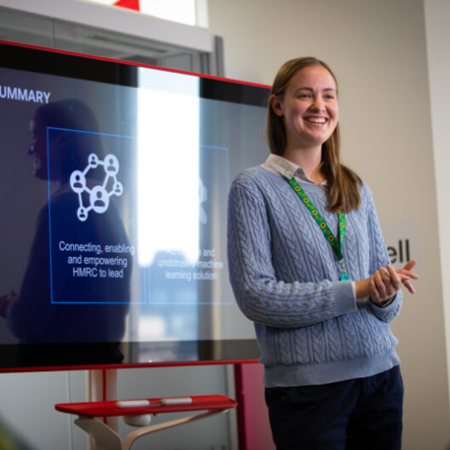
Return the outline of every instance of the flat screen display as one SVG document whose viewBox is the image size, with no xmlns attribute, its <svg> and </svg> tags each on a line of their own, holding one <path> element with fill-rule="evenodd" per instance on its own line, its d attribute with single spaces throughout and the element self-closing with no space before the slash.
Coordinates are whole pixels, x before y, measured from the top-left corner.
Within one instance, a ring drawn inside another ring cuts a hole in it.
<svg viewBox="0 0 450 450">
<path fill-rule="evenodd" d="M 0 269 L 0 370 L 32 370 L 36 368 L 109 365 L 212 363 L 253 359 L 259 356 L 252 324 L 239 312 L 229 284 L 226 251 L 227 198 L 231 180 L 242 170 L 263 161 L 269 152 L 265 143 L 266 87 L 47 50 L 0 43 L 0 77 L 0 204 L 1 216 L 0 246 L 2 250 Z"/>
</svg>

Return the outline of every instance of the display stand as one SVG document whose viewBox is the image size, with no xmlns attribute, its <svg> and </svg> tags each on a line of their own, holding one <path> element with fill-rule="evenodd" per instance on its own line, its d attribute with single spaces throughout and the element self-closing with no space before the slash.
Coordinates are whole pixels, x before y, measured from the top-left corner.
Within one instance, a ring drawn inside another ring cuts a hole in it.
<svg viewBox="0 0 450 450">
<path fill-rule="evenodd" d="M 78 415 L 74 423 L 88 433 L 95 441 L 97 450 L 129 450 L 135 441 L 142 436 L 158 431 L 198 420 L 225 412 L 237 406 L 237 402 L 225 396 L 217 395 L 210 396 L 193 396 L 180 399 L 180 397 L 143 399 L 143 402 L 148 402 L 147 406 L 134 406 L 135 399 L 122 401 L 127 406 L 118 406 L 117 401 L 111 401 L 76 403 L 59 404 L 55 405 L 55 409 L 60 412 Z M 144 425 L 140 428 L 128 434 L 122 442 L 119 434 L 99 418 L 124 416 L 125 422 L 134 425 Z M 147 426 L 152 415 L 179 412 L 190 412 L 193 411 L 208 411 L 204 413 L 193 415 L 151 426 Z"/>
</svg>

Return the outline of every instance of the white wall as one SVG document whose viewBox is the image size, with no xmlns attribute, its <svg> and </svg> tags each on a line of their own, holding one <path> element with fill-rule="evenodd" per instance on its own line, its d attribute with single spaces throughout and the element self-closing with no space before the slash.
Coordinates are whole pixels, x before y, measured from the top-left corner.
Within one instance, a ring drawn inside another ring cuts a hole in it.
<svg viewBox="0 0 450 450">
<path fill-rule="evenodd" d="M 58 403 L 81 402 L 86 402 L 85 371 L 73 371 L 69 372 L 15 373 L 4 373 L 0 375 L 0 449 L 42 450 L 55 449 L 86 450 L 88 441 L 85 433 L 73 424 L 75 417 L 57 412 L 53 406 Z"/>
<path fill-rule="evenodd" d="M 450 135 L 448 131 L 450 123 L 450 115 L 448 111 L 448 105 L 450 105 L 450 91 L 448 85 L 450 78 L 450 55 L 448 49 L 450 42 L 450 28 L 448 24 L 450 17 L 450 2 L 443 0 L 424 0 L 425 8 L 427 47 L 431 106 L 432 130 L 435 166 L 438 215 L 442 286 L 443 290 L 447 351 L 450 351 L 450 276 L 450 235 L 448 231 L 450 220 L 450 213 L 448 193 L 450 192 L 450 179 L 448 172 L 450 165 Z M 449 357 L 447 363 L 450 364 Z"/>
<path fill-rule="evenodd" d="M 399 350 L 406 390 L 404 449 L 445 449 L 450 442 L 450 427 L 443 301 L 438 232 L 435 176 L 428 82 L 424 8 L 423 0 L 324 0 L 317 2 L 302 0 L 226 0 L 208 0 L 210 31 L 224 38 L 225 73 L 227 77 L 270 85 L 276 72 L 285 60 L 299 56 L 313 55 L 329 63 L 337 75 L 340 85 L 341 122 L 343 133 L 343 159 L 367 181 L 373 192 L 381 223 L 415 222 L 419 246 L 415 255 L 420 259 L 420 279 L 416 284 L 418 292 L 415 297 L 406 292 L 402 314 L 392 327 L 400 341 Z M 437 161 L 444 177 L 446 168 Z M 443 88 L 448 91 L 448 75 Z M 448 1 L 442 0 L 447 6 L 446 17 L 448 22 Z M 440 20 L 443 28 L 446 20 L 441 16 Z M 436 15 L 444 13 L 437 8 Z M 441 42 L 442 51 L 447 50 Z"/>
</svg>

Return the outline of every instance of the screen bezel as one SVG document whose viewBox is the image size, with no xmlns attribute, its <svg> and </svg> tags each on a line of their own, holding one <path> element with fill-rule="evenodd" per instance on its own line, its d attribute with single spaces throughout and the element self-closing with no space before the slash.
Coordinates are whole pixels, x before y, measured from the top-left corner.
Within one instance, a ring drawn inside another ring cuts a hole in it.
<svg viewBox="0 0 450 450">
<path fill-rule="evenodd" d="M 105 83 L 122 86 L 137 87 L 135 81 L 137 68 L 144 67 L 157 70 L 183 74 L 200 78 L 200 97 L 209 99 L 256 106 L 265 106 L 270 86 L 153 66 L 60 50 L 0 40 L 0 49 L 2 56 L 1 67 L 11 69 Z M 114 343 L 50 344 L 0 344 L 0 373 L 15 372 L 104 369 L 155 367 L 255 363 L 260 354 L 256 339 L 242 339 L 240 340 L 175 342 L 174 345 L 197 346 L 199 360 L 148 362 L 123 361 L 118 363 L 112 358 L 108 359 L 108 349 Z M 115 343 L 127 354 L 126 347 L 145 343 Z M 39 355 L 38 359 L 32 355 Z"/>
</svg>

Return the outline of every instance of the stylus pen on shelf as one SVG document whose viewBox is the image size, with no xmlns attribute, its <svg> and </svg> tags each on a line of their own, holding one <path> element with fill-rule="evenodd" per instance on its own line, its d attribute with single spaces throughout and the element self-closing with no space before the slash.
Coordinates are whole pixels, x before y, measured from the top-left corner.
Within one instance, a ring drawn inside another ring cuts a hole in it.
<svg viewBox="0 0 450 450">
<path fill-rule="evenodd" d="M 193 400 L 189 397 L 184 397 L 186 398 L 165 398 L 160 400 L 160 404 L 163 405 L 176 405 L 187 404 L 191 404 Z"/>
<path fill-rule="evenodd" d="M 148 400 L 122 400 L 116 402 L 116 407 L 122 408 L 141 407 L 150 406 L 150 401 Z"/>
<path fill-rule="evenodd" d="M 149 400 L 122 400 L 116 402 L 116 406 L 120 408 L 143 407 L 151 405 Z M 193 400 L 189 397 L 185 397 L 183 398 L 165 398 L 161 399 L 159 403 L 158 403 L 151 406 L 166 405 L 172 405 L 191 404 Z"/>
</svg>

